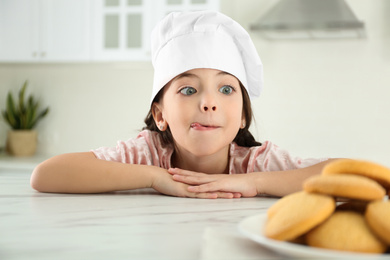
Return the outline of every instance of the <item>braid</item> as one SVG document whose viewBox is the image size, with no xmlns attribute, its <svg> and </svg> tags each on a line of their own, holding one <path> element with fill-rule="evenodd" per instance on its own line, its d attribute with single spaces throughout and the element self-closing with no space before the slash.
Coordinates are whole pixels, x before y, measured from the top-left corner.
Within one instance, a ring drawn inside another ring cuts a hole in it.
<svg viewBox="0 0 390 260">
<path fill-rule="evenodd" d="M 248 147 L 259 146 L 263 145 L 259 142 L 258 143 L 248 129 L 244 128 L 246 129 L 240 129 L 237 135 L 234 140 L 234 142 L 238 144 L 239 146 Z"/>
<path fill-rule="evenodd" d="M 246 123 L 244 128 L 239 130 L 234 140 L 234 142 L 238 144 L 240 146 L 247 147 L 259 146 L 263 145 L 259 142 L 257 142 L 249 130 L 249 128 L 251 124 L 253 116 L 253 114 L 251 106 L 251 102 L 248 94 L 244 86 L 243 86 L 240 81 L 240 86 L 242 91 L 243 103 L 243 109 L 245 120 Z"/>
</svg>

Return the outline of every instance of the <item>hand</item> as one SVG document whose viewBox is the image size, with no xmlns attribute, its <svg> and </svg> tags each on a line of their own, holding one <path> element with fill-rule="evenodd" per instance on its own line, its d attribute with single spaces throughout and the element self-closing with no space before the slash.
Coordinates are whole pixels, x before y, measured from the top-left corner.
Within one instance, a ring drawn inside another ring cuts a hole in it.
<svg viewBox="0 0 390 260">
<path fill-rule="evenodd" d="M 189 185 L 184 183 L 178 182 L 174 180 L 172 175 L 167 172 L 166 170 L 159 168 L 159 171 L 155 173 L 152 185 L 152 188 L 161 193 L 168 195 L 181 197 L 204 198 L 210 199 L 221 198 L 234 198 L 238 195 L 230 192 L 223 192 L 218 191 L 208 192 L 203 192 L 189 191 Z"/>
<path fill-rule="evenodd" d="M 232 175 L 222 174 L 206 174 L 183 170 L 175 168 L 176 169 L 169 169 L 168 172 L 172 174 L 173 180 L 192 186 L 188 186 L 188 191 L 196 193 L 223 192 L 228 192 L 232 193 L 236 197 L 252 197 L 258 194 L 257 188 L 255 184 L 255 179 L 256 175 L 251 173 L 245 174 L 236 174 Z"/>
</svg>

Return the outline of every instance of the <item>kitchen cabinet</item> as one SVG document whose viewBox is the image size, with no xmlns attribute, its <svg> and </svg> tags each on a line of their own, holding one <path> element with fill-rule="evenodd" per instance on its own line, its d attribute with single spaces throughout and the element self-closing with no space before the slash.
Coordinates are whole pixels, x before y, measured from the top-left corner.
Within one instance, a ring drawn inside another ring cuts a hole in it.
<svg viewBox="0 0 390 260">
<path fill-rule="evenodd" d="M 95 36 L 94 40 L 93 57 L 94 60 L 150 60 L 150 34 L 155 24 L 167 14 L 173 11 L 188 11 L 203 10 L 207 9 L 212 10 L 219 10 L 219 0 L 124 0 L 99 0 L 94 2 L 95 6 L 94 34 Z"/>
<path fill-rule="evenodd" d="M 219 10 L 219 0 L 0 0 L 0 62 L 63 62 L 94 61 L 127 61 L 150 60 L 150 34 L 155 24 L 167 14 L 173 11 Z"/>
<path fill-rule="evenodd" d="M 91 24 L 90 5 L 90 0 L 0 0 L 0 62 L 33 62 L 82 61 L 90 59 L 90 42 L 91 38 L 90 29 Z"/>
</svg>

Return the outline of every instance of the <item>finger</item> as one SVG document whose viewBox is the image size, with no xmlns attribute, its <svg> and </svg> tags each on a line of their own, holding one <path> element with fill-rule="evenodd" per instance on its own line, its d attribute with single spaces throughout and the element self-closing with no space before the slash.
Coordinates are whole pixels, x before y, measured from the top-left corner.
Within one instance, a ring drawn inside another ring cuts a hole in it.
<svg viewBox="0 0 390 260">
<path fill-rule="evenodd" d="M 189 197 L 197 198 L 210 199 L 217 199 L 218 197 L 218 193 L 189 193 L 188 196 Z"/>
<path fill-rule="evenodd" d="M 211 190 L 208 190 L 204 188 L 203 189 L 207 191 L 201 191 L 201 192 L 198 190 L 202 190 L 202 188 L 198 188 L 201 187 L 199 186 L 189 186 L 187 189 L 188 191 L 193 192 L 196 194 L 209 193 L 216 193 L 218 194 L 218 198 L 241 198 L 242 196 L 242 194 L 238 192 L 232 192 L 216 190 L 215 191 Z M 206 185 L 201 185 L 201 186 L 205 186 Z"/>
<path fill-rule="evenodd" d="M 168 171 L 170 174 L 174 175 L 174 174 L 186 176 L 202 176 L 206 174 L 192 171 L 185 170 L 178 168 L 169 168 Z"/>
<path fill-rule="evenodd" d="M 177 168 L 169 168 L 168 171 L 168 173 L 172 174 L 170 175 L 178 174 L 178 172 Z"/>
<path fill-rule="evenodd" d="M 208 183 L 214 181 L 214 178 L 211 176 L 206 175 L 202 176 L 185 176 L 181 175 L 176 174 L 172 175 L 173 180 L 184 183 L 192 185 L 198 185 Z"/>
<path fill-rule="evenodd" d="M 200 184 L 202 185 L 191 186 L 187 187 L 188 191 L 197 193 L 204 192 L 214 192 L 222 190 L 220 186 L 214 182 L 209 182 L 211 183 Z"/>
<path fill-rule="evenodd" d="M 215 183 L 208 183 L 210 184 L 205 184 L 197 186 L 188 186 L 187 189 L 188 191 L 197 193 L 208 192 L 208 193 L 212 192 L 216 192 L 220 195 L 217 197 L 221 197 L 221 195 L 224 199 L 225 197 L 230 198 L 241 198 L 242 196 L 243 195 L 239 192 L 234 192 L 227 190 L 224 189 Z"/>
<path fill-rule="evenodd" d="M 200 198 L 211 199 L 222 198 L 226 199 L 230 199 L 234 198 L 234 194 L 230 192 L 216 192 L 214 193 L 191 193 L 194 194 L 189 196 L 191 197 Z"/>
<path fill-rule="evenodd" d="M 242 196 L 242 194 L 238 192 L 234 192 L 233 194 L 233 198 L 241 198 Z"/>
<path fill-rule="evenodd" d="M 221 198 L 230 199 L 234 198 L 234 193 L 228 192 L 217 192 L 218 196 L 218 198 Z"/>
</svg>

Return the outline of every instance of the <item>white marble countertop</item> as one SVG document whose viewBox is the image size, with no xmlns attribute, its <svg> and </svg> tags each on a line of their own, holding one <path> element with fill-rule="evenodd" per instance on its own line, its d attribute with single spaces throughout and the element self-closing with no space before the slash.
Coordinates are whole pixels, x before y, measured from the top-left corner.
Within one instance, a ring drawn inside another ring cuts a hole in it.
<svg viewBox="0 0 390 260">
<path fill-rule="evenodd" d="M 274 203 L 277 199 L 264 197 L 208 200 L 171 197 L 158 194 L 153 190 L 143 190 L 102 194 L 48 194 L 35 192 L 29 185 L 30 172 L 26 171 L 4 170 L 0 171 L 0 259 L 41 259 L 172 259 L 259 259 L 280 258 L 276 253 L 271 252 L 241 235 L 238 230 L 238 223 L 246 217 L 266 212 L 267 208 Z M 210 248 L 211 244 L 218 247 Z"/>
<path fill-rule="evenodd" d="M 5 153 L 0 153 L 0 171 L 9 169 L 10 170 L 21 170 L 30 171 L 30 172 L 41 162 L 53 156 L 51 155 L 47 155 L 39 154 L 29 157 L 19 157 L 11 156 Z"/>
</svg>

